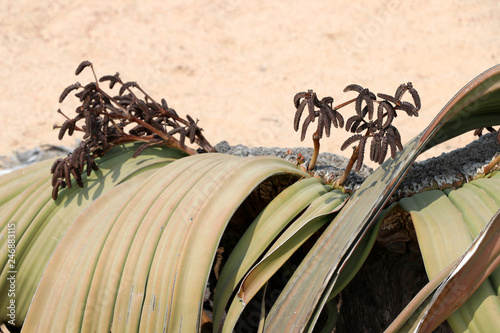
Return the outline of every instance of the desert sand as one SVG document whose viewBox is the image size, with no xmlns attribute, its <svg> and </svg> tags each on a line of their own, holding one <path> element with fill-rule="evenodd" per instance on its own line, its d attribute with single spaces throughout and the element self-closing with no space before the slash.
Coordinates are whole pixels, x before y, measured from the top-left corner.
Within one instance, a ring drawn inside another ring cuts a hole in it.
<svg viewBox="0 0 500 333">
<path fill-rule="evenodd" d="M 58 0 L 50 2 L 19 0 L 0 2 L 0 110 L 2 130 L 0 136 L 0 155 L 9 155 L 14 149 L 28 149 L 44 144 L 61 144 L 71 148 L 81 136 L 67 137 L 60 143 L 52 126 L 64 121 L 57 108 L 71 115 L 76 105 L 76 98 L 58 103 L 59 95 L 65 87 L 75 82 L 86 83 L 93 79 L 89 70 L 75 78 L 74 71 L 82 60 L 92 60 L 98 76 L 119 72 L 125 81 L 136 81 L 157 100 L 163 98 L 181 115 L 188 114 L 198 119 L 206 137 L 214 145 L 220 141 L 251 146 L 311 147 L 312 127 L 304 143 L 293 129 L 293 97 L 296 92 L 314 89 L 320 97 L 331 96 L 340 104 L 353 96 L 342 92 L 346 84 L 357 83 L 375 92 L 392 94 L 400 83 L 411 81 L 420 94 L 422 105 L 419 118 L 398 117 L 395 122 L 406 142 L 422 131 L 456 92 L 477 75 L 500 62 L 500 2 L 494 0 L 474 1 L 323 1 L 259 1 L 227 0 L 205 1 L 72 1 Z M 322 150 L 349 156 L 351 149 L 341 152 L 339 147 L 348 135 L 344 130 L 333 132 L 331 137 L 322 140 Z M 469 133 L 425 153 L 424 158 L 465 145 L 475 138 Z M 354 111 L 345 109 L 344 117 Z"/>
</svg>

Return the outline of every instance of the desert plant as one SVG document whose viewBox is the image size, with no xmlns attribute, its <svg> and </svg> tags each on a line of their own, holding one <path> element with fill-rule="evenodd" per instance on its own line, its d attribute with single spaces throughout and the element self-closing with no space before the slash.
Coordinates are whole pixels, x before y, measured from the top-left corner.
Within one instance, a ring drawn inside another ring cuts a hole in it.
<svg viewBox="0 0 500 333">
<path fill-rule="evenodd" d="M 369 254 L 380 226 L 395 209 L 408 211 L 415 225 L 430 282 L 388 330 L 395 331 L 413 328 L 429 331 L 447 318 L 454 330 L 489 331 L 499 326 L 500 310 L 498 274 L 495 270 L 500 261 L 499 174 L 491 164 L 487 172 L 465 186 L 439 183 L 439 188 L 401 199 L 391 197 L 419 153 L 466 131 L 500 124 L 500 70 L 498 66 L 485 72 L 463 88 L 443 109 L 425 131 L 409 142 L 391 159 L 386 160 L 351 196 L 287 161 L 273 156 L 244 158 L 215 153 L 198 154 L 186 149 L 182 137 L 188 133 L 191 122 L 166 130 L 173 113 L 169 112 L 164 125 L 148 129 L 148 113 L 133 96 L 124 105 L 119 97 L 110 98 L 98 89 L 97 81 L 80 91 L 95 94 L 95 100 L 88 105 L 91 120 L 79 129 L 85 133 L 91 161 L 79 153 L 94 172 L 83 173 L 83 163 L 75 162 L 71 179 L 61 161 L 46 161 L 0 177 L 0 248 L 12 250 L 0 252 L 3 267 L 0 277 L 0 295 L 9 295 L 9 274 L 14 274 L 16 288 L 13 296 L 1 297 L 1 308 L 15 304 L 14 319 L 10 313 L 1 313 L 0 321 L 20 327 L 25 331 L 81 331 L 88 332 L 182 331 L 191 332 L 209 328 L 229 332 L 254 314 L 245 314 L 260 290 L 266 290 L 262 307 L 258 307 L 255 327 L 270 332 L 314 331 L 321 314 L 324 331 L 333 329 L 337 312 L 335 297 L 350 282 Z M 355 103 L 356 115 L 346 121 L 350 130 L 366 129 L 366 139 L 351 139 L 352 143 L 372 139 L 374 161 L 381 161 L 384 147 L 397 147 L 395 131 L 388 130 L 396 109 L 415 114 L 421 106 L 411 84 L 404 84 L 397 90 L 394 97 L 382 94 L 376 121 L 367 104 L 374 102 L 373 94 L 358 86 L 347 86 L 359 95 L 349 103 Z M 296 108 L 309 110 L 308 123 L 319 117 L 316 140 L 329 133 L 331 124 L 343 125 L 343 118 L 332 105 L 333 98 L 319 99 L 310 91 L 295 97 Z M 118 133 L 109 128 L 123 128 L 133 122 L 142 127 L 140 133 Z M 64 180 L 66 187 L 54 201 L 50 194 L 51 178 L 61 187 Z M 402 107 L 401 94 L 410 91 L 415 105 Z M 156 103 L 144 93 L 146 105 L 162 114 Z M 122 111 L 135 102 L 141 111 Z M 123 92 L 138 84 L 119 83 Z M 479 307 L 481 315 L 470 317 L 470 310 Z M 75 120 L 62 128 L 78 130 Z M 81 189 L 68 183 L 80 181 L 86 185 Z M 182 136 L 171 146 L 173 133 Z M 299 109 L 295 122 L 296 131 L 300 120 Z M 49 174 L 50 164 L 55 162 L 53 175 Z M 267 314 L 266 300 L 273 302 Z M 445 223 L 454 214 L 453 224 Z M 442 232 L 428 231 L 443 227 Z M 104 128 L 108 116 L 108 132 Z"/>
</svg>

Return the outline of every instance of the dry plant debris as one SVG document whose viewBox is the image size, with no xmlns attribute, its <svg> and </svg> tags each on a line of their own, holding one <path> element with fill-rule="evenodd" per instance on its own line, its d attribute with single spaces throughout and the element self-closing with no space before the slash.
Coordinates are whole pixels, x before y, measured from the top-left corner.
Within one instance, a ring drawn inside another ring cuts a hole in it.
<svg viewBox="0 0 500 333">
<path fill-rule="evenodd" d="M 341 149 L 343 150 L 352 145 L 357 144 L 354 150 L 351 164 L 346 173 L 350 172 L 352 165 L 357 162 L 355 171 L 359 171 L 362 165 L 366 146 L 370 139 L 370 160 L 380 164 L 384 161 L 389 149 L 391 156 L 395 157 L 397 150 L 402 150 L 401 136 L 397 128 L 393 125 L 393 121 L 398 115 L 398 111 L 403 111 L 409 116 L 417 116 L 421 106 L 419 94 L 410 82 L 399 86 L 396 90 L 394 96 L 380 93 L 376 95 L 368 89 L 356 84 L 349 84 L 343 92 L 355 92 L 359 94 L 354 98 L 333 108 L 333 97 L 326 97 L 320 100 L 313 90 L 297 93 L 294 98 L 294 103 L 296 110 L 294 120 L 294 127 L 295 131 L 299 130 L 302 113 L 307 106 L 308 114 L 302 124 L 301 140 L 304 140 L 308 126 L 318 118 L 318 124 L 313 139 L 315 150 L 319 151 L 319 141 L 323 136 L 324 132 L 328 138 L 330 135 L 331 125 L 337 128 L 342 128 L 354 134 L 342 144 Z M 344 127 L 344 119 L 338 110 L 354 102 L 355 114 L 347 119 Z M 412 102 L 401 100 L 407 91 L 411 96 Z M 308 169 L 313 169 L 316 160 L 312 159 Z M 377 100 L 378 96 L 382 100 Z"/>
<path fill-rule="evenodd" d="M 83 140 L 77 148 L 65 158 L 61 158 L 55 161 L 51 169 L 53 190 L 52 194 L 53 200 L 57 199 L 59 190 L 66 187 L 72 187 L 71 178 L 75 179 L 79 187 L 84 186 L 81 176 L 84 170 L 89 176 L 93 170 L 99 169 L 95 159 L 104 155 L 112 148 L 118 145 L 131 142 L 144 142 L 134 154 L 134 158 L 149 147 L 157 145 L 170 147 L 179 149 L 191 155 L 201 152 L 211 152 L 215 150 L 202 134 L 202 130 L 198 125 L 198 121 L 186 114 L 186 119 L 179 116 L 175 110 L 169 107 L 165 99 L 161 99 L 161 103 L 157 102 L 141 88 L 137 82 L 123 82 L 118 73 L 111 75 L 105 75 L 98 80 L 91 62 L 83 61 L 76 69 L 75 74 L 79 75 L 86 67 L 91 69 L 95 80 L 85 85 L 78 83 L 73 84 L 64 89 L 58 102 L 62 103 L 71 92 L 77 91 L 75 95 L 81 104 L 75 111 L 76 115 L 72 118 L 65 115 L 62 111 L 58 110 L 66 119 L 62 125 L 55 125 L 59 130 L 59 139 L 63 138 L 65 134 L 72 135 L 76 132 L 84 132 Z M 112 96 L 101 87 L 102 82 L 108 82 L 110 90 L 118 86 L 118 95 Z M 186 138 L 192 144 L 198 145 L 198 150 L 186 146 Z"/>
</svg>

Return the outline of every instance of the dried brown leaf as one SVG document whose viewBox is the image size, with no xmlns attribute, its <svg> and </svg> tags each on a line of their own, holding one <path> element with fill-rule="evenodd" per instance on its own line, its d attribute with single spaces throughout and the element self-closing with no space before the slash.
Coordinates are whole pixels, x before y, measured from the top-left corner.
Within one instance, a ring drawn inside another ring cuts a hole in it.
<svg viewBox="0 0 500 333">
<path fill-rule="evenodd" d="M 409 91 L 413 99 L 415 107 L 416 107 L 417 111 L 420 110 L 421 106 L 421 102 L 420 97 L 417 91 L 412 87 Z"/>
<path fill-rule="evenodd" d="M 58 196 L 58 193 L 60 185 L 60 180 L 56 180 L 58 181 L 54 184 L 53 185 L 52 196 L 53 200 L 57 200 Z"/>
<path fill-rule="evenodd" d="M 400 101 L 403 94 L 406 90 L 407 89 L 406 84 L 401 84 L 397 89 L 395 93 L 395 98 Z"/>
<path fill-rule="evenodd" d="M 388 149 L 388 143 L 387 139 L 383 138 L 382 137 L 381 142 L 380 151 L 378 156 L 378 160 L 377 162 L 378 164 L 382 164 L 384 161 L 386 157 Z"/>
<path fill-rule="evenodd" d="M 146 149 L 151 145 L 148 143 L 144 143 L 146 144 L 143 144 L 137 148 L 133 155 L 133 158 L 135 158 L 141 154 L 145 149 Z"/>
<path fill-rule="evenodd" d="M 355 115 L 349 118 L 348 119 L 345 125 L 345 130 L 348 131 L 355 132 L 355 130 L 352 130 L 352 125 L 353 127 L 354 122 L 359 121 L 360 121 L 361 117 L 359 115 Z"/>
<path fill-rule="evenodd" d="M 378 93 L 377 96 L 384 100 L 386 100 L 395 104 L 396 105 L 400 104 L 401 103 L 400 100 L 396 99 L 396 98 L 386 94 Z"/>
<path fill-rule="evenodd" d="M 370 159 L 373 161 L 377 161 L 380 150 L 380 138 L 378 135 L 374 135 L 371 142 L 370 149 Z"/>
<path fill-rule="evenodd" d="M 296 94 L 293 99 L 294 101 L 295 108 L 297 109 L 301 103 L 301 101 L 300 100 L 306 96 L 306 92 L 300 92 Z"/>
</svg>

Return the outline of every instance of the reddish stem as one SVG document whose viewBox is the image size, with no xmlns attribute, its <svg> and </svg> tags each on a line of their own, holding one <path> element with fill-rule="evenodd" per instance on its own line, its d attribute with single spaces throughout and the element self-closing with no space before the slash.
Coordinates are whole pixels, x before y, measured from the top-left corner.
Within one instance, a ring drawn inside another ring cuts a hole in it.
<svg viewBox="0 0 500 333">
<path fill-rule="evenodd" d="M 334 187 L 342 186 L 344 184 L 348 177 L 350 173 L 355 162 L 357 161 L 358 157 L 358 146 L 357 146 L 353 149 L 353 153 L 341 177 L 335 182 Z"/>
<path fill-rule="evenodd" d="M 334 185 L 335 187 L 343 185 L 347 179 L 354 165 L 358 158 L 358 151 L 359 145 L 357 145 L 354 149 L 353 153 L 344 172 L 340 178 L 336 181 Z M 365 133 L 365 137 L 369 136 L 371 133 L 370 129 Z"/>
<path fill-rule="evenodd" d="M 356 101 L 357 98 L 354 98 L 350 100 L 340 104 L 335 107 L 334 110 L 337 110 L 352 103 Z"/>
<path fill-rule="evenodd" d="M 317 130 L 313 135 L 314 150 L 313 153 L 311 160 L 308 166 L 308 171 L 309 171 L 313 170 L 317 161 L 318 155 L 319 155 L 320 143 L 319 138 Z"/>
</svg>

